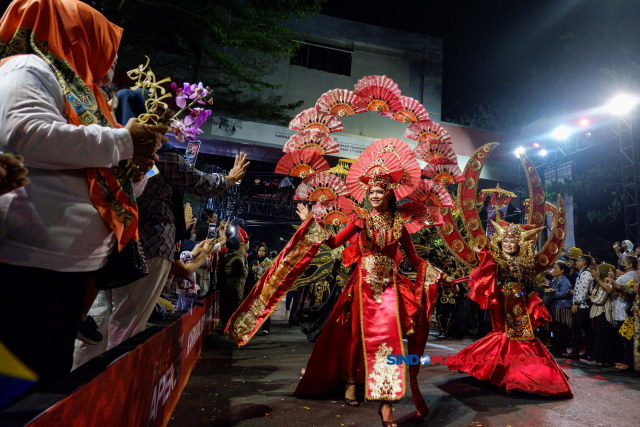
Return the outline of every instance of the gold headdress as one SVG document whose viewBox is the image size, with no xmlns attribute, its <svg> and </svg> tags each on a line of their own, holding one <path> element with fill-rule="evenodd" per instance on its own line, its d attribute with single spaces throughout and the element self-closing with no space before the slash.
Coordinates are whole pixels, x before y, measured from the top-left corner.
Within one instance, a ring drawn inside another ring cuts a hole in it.
<svg viewBox="0 0 640 427">
<path fill-rule="evenodd" d="M 506 239 L 515 240 L 518 244 L 520 248 L 520 256 L 526 256 L 529 254 L 533 254 L 533 246 L 540 233 L 545 227 L 533 228 L 532 226 L 526 225 L 512 224 L 500 221 L 501 225 L 491 220 L 491 222 L 495 229 L 495 233 L 491 236 L 491 251 L 495 254 L 503 253 L 499 243 Z"/>
</svg>

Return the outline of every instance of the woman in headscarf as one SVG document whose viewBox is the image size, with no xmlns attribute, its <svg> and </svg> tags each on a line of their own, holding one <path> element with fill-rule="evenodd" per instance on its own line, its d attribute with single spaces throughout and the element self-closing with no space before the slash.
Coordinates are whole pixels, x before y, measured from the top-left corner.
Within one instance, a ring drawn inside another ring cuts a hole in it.
<svg viewBox="0 0 640 427">
<path fill-rule="evenodd" d="M 626 318 L 622 325 L 618 328 L 618 332 L 624 340 L 624 364 L 617 366 L 620 371 L 635 370 L 640 372 L 640 296 L 638 290 L 640 271 L 640 262 L 636 266 L 638 276 L 625 284 L 620 284 L 620 278 L 614 278 L 611 272 L 605 281 L 608 285 L 612 286 L 615 292 L 628 303 L 626 311 Z"/>
<path fill-rule="evenodd" d="M 634 256 L 634 254 L 633 247 L 634 249 L 633 243 L 629 240 L 624 240 L 620 246 L 617 242 L 616 242 L 613 247 L 617 255 L 620 260 L 624 259 L 625 256 Z"/>
<path fill-rule="evenodd" d="M 591 356 L 595 364 L 615 366 L 614 347 L 615 329 L 613 315 L 613 305 L 609 294 L 613 291 L 612 287 L 605 283 L 608 272 L 616 267 L 609 264 L 599 264 L 597 268 L 592 267 L 591 273 L 595 282 L 590 298 L 592 302 L 590 317 L 593 321 L 593 325 L 591 345 Z"/>
<path fill-rule="evenodd" d="M 255 285 L 267 269 L 273 264 L 273 260 L 267 256 L 268 252 L 267 245 L 258 241 L 257 249 L 252 260 L 250 261 L 249 274 L 245 288 L 245 295 L 248 295 L 251 290 Z M 261 330 L 261 334 L 268 335 L 270 331 L 270 316 L 263 324 Z"/>
<path fill-rule="evenodd" d="M 31 181 L 23 201 L 12 192 L 0 199 L 0 274 L 5 305 L 0 312 L 0 323 L 13 326 L 0 329 L 0 340 L 18 357 L 38 373 L 43 381 L 53 380 L 69 372 L 72 364 L 73 349 L 87 284 L 107 261 L 109 254 L 138 239 L 136 193 L 143 191 L 144 178 L 136 187 L 118 164 L 131 158 L 138 167 L 137 177 L 150 169 L 156 159 L 155 152 L 167 138 L 161 134 L 169 130 L 164 126 L 145 126 L 134 120 L 118 130 L 99 87 L 110 83 L 113 76 L 122 30 L 89 6 L 77 0 L 17 0 L 9 5 L 0 22 L 0 151 L 16 153 L 24 157 Z M 26 216 L 23 208 L 28 201 L 33 207 Z"/>
<path fill-rule="evenodd" d="M 550 307 L 553 331 L 553 349 L 552 353 L 557 356 L 561 356 L 567 353 L 567 348 L 571 334 L 571 313 L 572 295 L 569 291 L 573 288 L 568 278 L 569 272 L 569 267 L 563 261 L 556 261 L 552 273 L 553 278 L 545 292 L 553 293 L 553 300 Z"/>
</svg>

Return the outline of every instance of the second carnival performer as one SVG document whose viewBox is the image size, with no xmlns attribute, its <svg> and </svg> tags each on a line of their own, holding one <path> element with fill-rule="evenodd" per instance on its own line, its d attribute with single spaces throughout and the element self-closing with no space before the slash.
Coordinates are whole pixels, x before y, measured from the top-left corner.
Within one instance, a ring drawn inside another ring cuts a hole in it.
<svg viewBox="0 0 640 427">
<path fill-rule="evenodd" d="M 241 345 L 247 342 L 293 283 L 304 271 L 322 243 L 333 249 L 351 242 L 343 253 L 343 265 L 356 267 L 320 335 L 295 393 L 299 397 L 325 394 L 336 390 L 339 381 L 348 381 L 344 400 L 351 406 L 359 406 L 356 396 L 356 383 L 365 383 L 365 400 L 381 402 L 379 413 L 385 427 L 394 427 L 392 405 L 404 396 L 407 382 L 404 366 L 388 364 L 388 355 L 405 355 L 403 336 L 408 337 L 408 353 L 422 356 L 428 335 L 430 311 L 435 299 L 438 282 L 451 283 L 452 279 L 416 254 L 409 234 L 432 224 L 426 207 L 419 202 L 408 202 L 398 207 L 397 201 L 411 194 L 420 182 L 420 171 L 414 156 L 401 155 L 405 149 L 412 153 L 403 141 L 393 140 L 380 151 L 376 151 L 377 144 L 366 149 L 350 169 L 347 183 L 352 196 L 361 203 L 367 196 L 372 208 L 370 212 L 345 198 L 341 198 L 342 211 L 348 213 L 350 221 L 336 236 L 332 236 L 304 205 L 298 205 L 298 213 L 303 223 L 273 265 L 263 276 L 252 292 L 228 323 L 226 331 L 229 337 Z M 410 385 L 419 416 L 426 416 L 429 409 L 421 395 L 417 383 L 418 365 L 410 365 L 409 370 Z M 403 259 L 400 247 L 418 271 L 415 285 L 397 271 L 399 263 Z"/>
<path fill-rule="evenodd" d="M 449 369 L 463 371 L 479 379 L 488 381 L 510 393 L 515 390 L 555 397 L 573 397 L 567 374 L 561 369 L 542 343 L 534 335 L 534 329 L 546 322 L 551 321 L 551 317 L 533 288 L 535 260 L 534 244 L 541 230 L 524 225 L 510 224 L 501 221 L 502 226 L 492 222 L 496 230 L 492 237 L 489 249 L 475 249 L 480 255 L 480 266 L 470 274 L 470 298 L 484 309 L 489 308 L 491 314 L 492 332 L 459 352 L 448 365 Z"/>
</svg>

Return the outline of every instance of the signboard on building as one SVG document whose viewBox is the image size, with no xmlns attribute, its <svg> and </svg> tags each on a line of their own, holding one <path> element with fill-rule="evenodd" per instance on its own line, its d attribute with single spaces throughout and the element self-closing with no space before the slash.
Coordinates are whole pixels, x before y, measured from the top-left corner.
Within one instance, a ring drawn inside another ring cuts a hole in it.
<svg viewBox="0 0 640 427">
<path fill-rule="evenodd" d="M 297 132 L 282 126 L 278 126 L 218 116 L 212 116 L 212 120 L 211 135 L 219 137 L 225 137 L 253 143 L 281 148 L 289 138 Z M 337 155 L 344 158 L 357 158 L 367 146 L 374 142 L 374 139 L 368 138 L 357 138 L 341 135 L 337 133 L 330 134 L 338 143 L 340 147 L 340 151 Z"/>
</svg>

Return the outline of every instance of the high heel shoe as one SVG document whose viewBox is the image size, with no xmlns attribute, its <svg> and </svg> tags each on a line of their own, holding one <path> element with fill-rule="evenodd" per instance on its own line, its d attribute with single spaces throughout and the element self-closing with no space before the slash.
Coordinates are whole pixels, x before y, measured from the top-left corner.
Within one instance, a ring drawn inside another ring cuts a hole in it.
<svg viewBox="0 0 640 427">
<path fill-rule="evenodd" d="M 397 427 L 397 423 L 394 421 L 384 421 L 383 415 L 381 410 L 382 404 L 378 411 L 378 413 L 382 421 L 382 423 L 383 427 Z"/>
<path fill-rule="evenodd" d="M 345 396 L 345 402 L 351 407 L 359 407 L 360 405 L 360 404 L 357 400 L 357 396 L 356 399 L 350 399 Z M 358 384 L 356 383 L 349 383 L 348 381 L 347 386 L 352 385 L 356 386 Z"/>
</svg>

